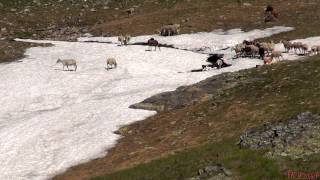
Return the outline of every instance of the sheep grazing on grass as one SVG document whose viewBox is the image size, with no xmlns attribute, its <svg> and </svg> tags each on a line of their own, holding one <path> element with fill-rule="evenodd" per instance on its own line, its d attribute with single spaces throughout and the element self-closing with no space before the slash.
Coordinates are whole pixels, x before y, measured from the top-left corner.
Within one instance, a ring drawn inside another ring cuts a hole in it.
<svg viewBox="0 0 320 180">
<path fill-rule="evenodd" d="M 284 59 L 282 55 L 282 52 L 280 51 L 274 51 L 270 54 L 272 55 L 270 56 L 273 61 L 276 57 L 280 62 L 281 58 L 283 61 Z"/>
<path fill-rule="evenodd" d="M 126 9 L 125 12 L 127 13 L 128 17 L 129 17 L 134 14 L 135 10 L 135 8 L 131 7 L 133 8 Z"/>
<path fill-rule="evenodd" d="M 56 63 L 57 64 L 58 63 L 62 63 L 63 67 L 63 71 L 65 66 L 66 66 L 69 72 L 69 66 L 74 66 L 74 71 L 78 70 L 77 69 L 77 65 L 76 60 L 72 59 L 63 59 L 65 60 L 58 59 Z"/>
<path fill-rule="evenodd" d="M 180 32 L 180 24 L 172 24 L 170 25 L 166 25 L 161 28 L 160 33 L 161 36 L 169 36 L 178 35 Z"/>
<path fill-rule="evenodd" d="M 131 38 L 131 36 L 129 35 L 122 36 L 122 35 L 118 37 L 118 42 L 119 40 L 121 47 L 123 45 L 127 45 L 129 42 Z"/>
<path fill-rule="evenodd" d="M 117 68 L 117 63 L 115 58 L 107 58 L 106 63 L 106 70 L 113 69 L 113 68 Z"/>
</svg>

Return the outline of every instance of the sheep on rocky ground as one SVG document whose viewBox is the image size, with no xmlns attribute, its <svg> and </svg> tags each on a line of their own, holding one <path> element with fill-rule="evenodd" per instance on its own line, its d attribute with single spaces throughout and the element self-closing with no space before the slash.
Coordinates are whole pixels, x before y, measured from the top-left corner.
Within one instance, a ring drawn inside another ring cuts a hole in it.
<svg viewBox="0 0 320 180">
<path fill-rule="evenodd" d="M 117 63 L 115 58 L 107 58 L 106 63 L 106 68 L 107 70 L 115 68 L 117 68 Z"/>
<path fill-rule="evenodd" d="M 70 71 L 69 66 L 74 66 L 74 71 L 78 70 L 77 69 L 77 65 L 76 60 L 72 59 L 62 59 L 64 60 L 58 59 L 56 63 L 62 63 L 63 67 L 63 71 L 65 66 L 66 66 L 69 72 L 69 69 Z"/>
<path fill-rule="evenodd" d="M 282 52 L 280 51 L 274 51 L 270 54 L 272 55 L 270 56 L 273 61 L 276 57 L 280 62 L 281 58 L 283 61 L 284 59 L 282 55 Z"/>
</svg>

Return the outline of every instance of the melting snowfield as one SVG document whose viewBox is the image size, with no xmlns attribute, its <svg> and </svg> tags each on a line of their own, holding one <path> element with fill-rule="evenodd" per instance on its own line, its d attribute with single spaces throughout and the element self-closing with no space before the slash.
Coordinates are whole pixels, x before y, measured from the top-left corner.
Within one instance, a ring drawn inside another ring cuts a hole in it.
<svg viewBox="0 0 320 180">
<path fill-rule="evenodd" d="M 65 170 L 70 167 L 105 155 L 107 150 L 113 146 L 120 137 L 113 132 L 123 125 L 138 121 L 156 113 L 150 111 L 129 109 L 128 107 L 158 93 L 175 90 L 179 86 L 193 84 L 213 75 L 253 67 L 259 64 L 263 64 L 261 60 L 244 58 L 231 61 L 232 54 L 230 49 L 218 52 L 226 54 L 225 59 L 234 66 L 222 69 L 193 73 L 189 70 L 201 68 L 201 64 L 206 64 L 207 55 L 175 49 L 163 48 L 159 51 L 146 51 L 147 47 L 138 45 L 132 46 L 120 47 L 116 44 L 79 42 L 57 42 L 51 47 L 39 47 L 28 49 L 26 53 L 27 57 L 18 62 L 7 64 L 0 64 L 0 102 L 1 106 L 0 111 L 0 180 L 18 179 L 29 180 L 38 180 L 47 179 Z M 268 29 L 243 32 L 236 30 L 225 32 L 201 33 L 164 38 L 159 38 L 159 42 L 190 49 L 206 46 L 216 49 L 227 47 L 243 41 L 272 35 L 278 33 L 292 30 L 292 28 L 280 27 L 276 27 Z M 75 58 L 78 62 L 78 71 L 62 71 L 62 64 L 55 64 L 58 58 Z M 105 61 L 107 57 L 115 57 L 118 62 L 118 68 L 107 71 L 105 67 Z M 148 36 L 135 37 L 132 41 L 146 41 Z M 94 38 L 94 40 L 104 41 L 106 38 Z"/>
</svg>

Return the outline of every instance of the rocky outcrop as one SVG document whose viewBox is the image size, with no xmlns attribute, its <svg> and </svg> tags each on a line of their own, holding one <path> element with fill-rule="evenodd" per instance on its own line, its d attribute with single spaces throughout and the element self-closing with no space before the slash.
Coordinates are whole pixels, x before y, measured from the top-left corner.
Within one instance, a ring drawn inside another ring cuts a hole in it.
<svg viewBox="0 0 320 180">
<path fill-rule="evenodd" d="M 175 91 L 162 93 L 151 97 L 139 103 L 130 106 L 130 108 L 138 109 L 153 110 L 159 112 L 166 111 L 183 108 L 184 107 L 201 102 L 207 101 L 216 97 L 220 96 L 225 90 L 230 89 L 236 86 L 240 83 L 257 81 L 261 79 L 248 79 L 240 72 L 235 72 L 233 73 L 226 73 L 219 75 L 211 77 L 205 80 L 193 85 L 189 86 L 183 86 L 176 89 Z"/>
<path fill-rule="evenodd" d="M 199 169 L 198 172 L 198 176 L 192 177 L 193 178 L 188 178 L 185 180 L 231 180 L 232 172 L 223 166 L 219 164 L 215 166 L 208 166 L 202 169 Z"/>
<path fill-rule="evenodd" d="M 309 112 L 306 112 L 301 114 L 294 118 L 290 119 L 286 121 L 273 124 L 266 124 L 262 127 L 250 130 L 240 137 L 239 145 L 241 148 L 262 149 L 270 149 L 267 155 L 274 156 L 286 156 L 290 157 L 294 159 L 299 158 L 303 158 L 311 154 L 320 153 L 320 115 L 315 115 Z"/>
</svg>

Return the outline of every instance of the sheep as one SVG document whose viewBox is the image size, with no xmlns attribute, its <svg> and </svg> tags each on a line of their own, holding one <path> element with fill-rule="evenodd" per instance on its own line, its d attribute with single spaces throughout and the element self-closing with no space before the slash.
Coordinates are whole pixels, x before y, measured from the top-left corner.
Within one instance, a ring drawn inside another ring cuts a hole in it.
<svg viewBox="0 0 320 180">
<path fill-rule="evenodd" d="M 124 43 L 124 35 L 123 37 L 122 35 L 118 37 L 118 42 L 119 40 L 121 47 Z"/>
<path fill-rule="evenodd" d="M 131 40 L 131 36 L 129 35 L 125 35 L 124 38 L 124 45 L 128 45 L 129 41 Z"/>
<path fill-rule="evenodd" d="M 173 24 L 171 25 L 166 25 L 161 28 L 160 33 L 161 36 L 171 36 L 176 35 L 180 33 L 180 24 Z"/>
<path fill-rule="evenodd" d="M 130 35 L 126 35 L 124 36 L 122 35 L 118 37 L 118 42 L 119 40 L 121 47 L 123 45 L 127 45 L 129 42 L 131 38 L 131 36 Z"/>
<path fill-rule="evenodd" d="M 320 45 L 316 45 L 311 47 L 311 51 L 312 55 L 317 55 L 320 51 Z"/>
<path fill-rule="evenodd" d="M 257 46 L 253 45 L 246 45 L 244 49 L 243 50 L 245 54 L 245 55 L 253 57 L 257 56 L 259 53 L 259 48 Z"/>
<path fill-rule="evenodd" d="M 270 57 L 265 57 L 264 60 L 264 64 L 268 65 L 274 63 L 273 59 Z"/>
<path fill-rule="evenodd" d="M 129 17 L 134 14 L 135 10 L 135 8 L 131 7 L 133 8 L 126 9 L 125 12 L 127 13 L 128 17 Z"/>
<path fill-rule="evenodd" d="M 243 53 L 243 48 L 244 50 L 245 46 L 244 44 L 239 44 L 235 45 L 235 46 L 231 48 L 231 52 L 232 51 L 234 50 L 236 54 L 235 58 L 236 56 L 236 58 L 240 57 Z"/>
<path fill-rule="evenodd" d="M 76 60 L 72 59 L 63 59 L 65 60 L 58 59 L 56 63 L 57 64 L 58 63 L 62 63 L 63 67 L 63 71 L 65 66 L 66 66 L 69 72 L 69 66 L 74 66 L 74 71 L 78 70 L 77 69 L 77 65 Z"/>
<path fill-rule="evenodd" d="M 284 59 L 282 55 L 282 52 L 280 51 L 274 51 L 270 54 L 272 55 L 270 56 L 272 60 L 276 58 L 280 61 L 281 60 L 280 57 L 281 57 L 283 61 Z"/>
<path fill-rule="evenodd" d="M 114 68 L 117 68 L 117 63 L 115 58 L 107 58 L 106 63 L 107 64 L 106 67 L 107 70 Z"/>
<path fill-rule="evenodd" d="M 293 44 L 290 42 L 285 40 L 280 42 L 284 45 L 285 51 L 285 52 L 289 52 L 293 47 Z"/>
<path fill-rule="evenodd" d="M 155 52 L 156 51 L 158 46 L 160 52 L 160 45 L 158 41 L 153 38 L 151 38 L 147 41 L 148 47 L 149 45 L 149 50 L 152 50 L 152 46 L 156 47 L 155 48 Z"/>
<path fill-rule="evenodd" d="M 294 42 L 292 45 L 296 54 L 297 54 L 297 50 L 299 50 L 301 53 L 301 49 L 303 45 L 301 42 Z"/>
<path fill-rule="evenodd" d="M 268 55 L 269 54 L 275 49 L 275 45 L 272 40 L 270 43 L 265 42 L 259 43 L 260 47 L 261 47 L 266 50 Z"/>
<path fill-rule="evenodd" d="M 301 49 L 304 55 L 307 55 L 309 53 L 308 50 L 309 48 L 307 44 L 302 44 Z"/>
</svg>

